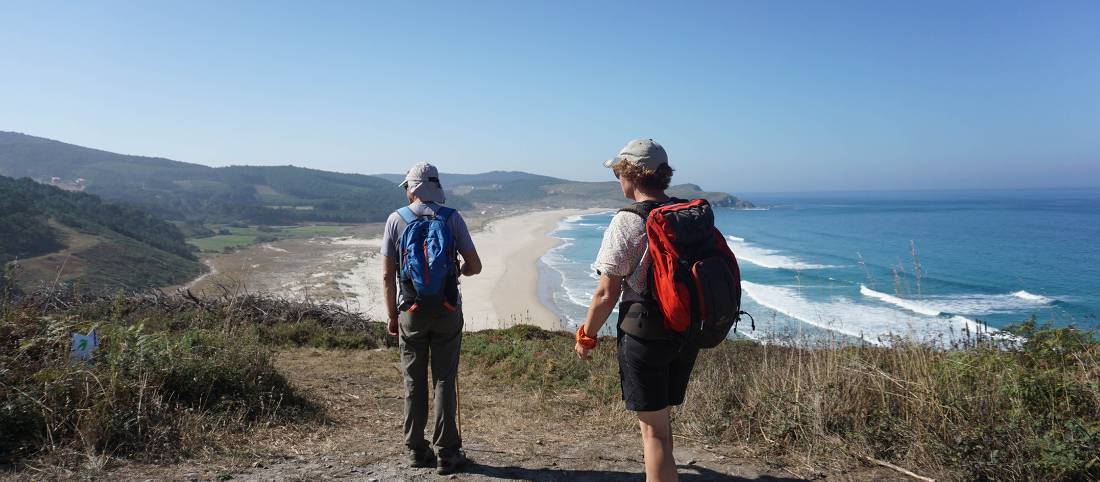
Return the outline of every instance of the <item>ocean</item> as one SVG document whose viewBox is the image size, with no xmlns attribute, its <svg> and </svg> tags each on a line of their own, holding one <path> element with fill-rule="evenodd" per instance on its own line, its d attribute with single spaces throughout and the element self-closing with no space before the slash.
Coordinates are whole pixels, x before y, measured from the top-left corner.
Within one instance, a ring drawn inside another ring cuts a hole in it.
<svg viewBox="0 0 1100 482">
<path fill-rule="evenodd" d="M 1032 318 L 1060 326 L 1100 327 L 1100 189 L 1075 190 L 947 191 L 848 193 L 762 193 L 743 196 L 761 207 L 752 210 L 716 209 L 716 222 L 739 260 L 743 281 L 743 309 L 755 317 L 756 332 L 743 322 L 736 335 L 762 340 L 851 340 L 882 344 L 899 335 L 925 340 L 951 340 L 985 327 L 995 330 Z M 552 235 L 564 241 L 541 259 L 540 289 L 544 298 L 571 327 L 581 324 L 598 279 L 591 267 L 612 212 L 566 218 Z"/>
</svg>

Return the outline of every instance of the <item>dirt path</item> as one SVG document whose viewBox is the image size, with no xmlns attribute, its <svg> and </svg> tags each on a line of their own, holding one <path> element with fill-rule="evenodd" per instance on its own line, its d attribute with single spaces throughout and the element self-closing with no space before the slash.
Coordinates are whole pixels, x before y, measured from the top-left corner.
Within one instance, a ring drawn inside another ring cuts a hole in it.
<svg viewBox="0 0 1100 482">
<path fill-rule="evenodd" d="M 335 351 L 300 349 L 283 352 L 278 358 L 280 369 L 326 405 L 332 421 L 329 425 L 256 429 L 235 454 L 211 454 L 176 465 L 147 465 L 128 463 L 108 469 L 107 478 L 193 480 L 448 480 L 429 469 L 412 469 L 404 462 L 402 446 L 402 383 L 397 366 L 397 350 L 357 351 Z M 642 454 L 634 422 L 620 410 L 588 409 L 580 406 L 578 394 L 549 394 L 509 387 L 503 382 L 480 379 L 474 367 L 464 366 L 460 382 L 464 444 L 473 463 L 454 480 L 562 480 L 577 481 L 642 480 Z M 710 447 L 692 440 L 677 439 L 676 454 L 683 480 L 798 480 L 776 468 L 771 470 L 725 447 Z"/>
</svg>

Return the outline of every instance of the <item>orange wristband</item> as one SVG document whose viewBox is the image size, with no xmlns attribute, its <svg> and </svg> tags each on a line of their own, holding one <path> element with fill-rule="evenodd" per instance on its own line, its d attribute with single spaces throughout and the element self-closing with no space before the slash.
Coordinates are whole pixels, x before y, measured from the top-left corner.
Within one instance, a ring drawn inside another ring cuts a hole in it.
<svg viewBox="0 0 1100 482">
<path fill-rule="evenodd" d="M 576 342 L 583 347 L 591 349 L 596 347 L 598 343 L 597 338 L 591 337 L 584 333 L 584 328 L 583 324 L 579 326 L 576 335 Z"/>
</svg>

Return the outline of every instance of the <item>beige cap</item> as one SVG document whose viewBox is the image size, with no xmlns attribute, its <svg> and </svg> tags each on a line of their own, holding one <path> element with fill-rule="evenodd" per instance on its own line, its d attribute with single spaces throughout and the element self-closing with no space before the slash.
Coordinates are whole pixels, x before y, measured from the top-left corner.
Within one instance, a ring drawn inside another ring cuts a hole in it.
<svg viewBox="0 0 1100 482">
<path fill-rule="evenodd" d="M 445 195 L 442 186 L 440 182 L 437 168 L 429 163 L 425 162 L 421 162 L 414 165 L 407 173 L 403 182 L 398 185 L 404 188 L 424 202 L 428 202 L 445 203 Z"/>
<path fill-rule="evenodd" d="M 663 164 L 668 164 L 668 159 L 667 154 L 664 148 L 652 139 L 642 138 L 631 140 L 623 149 L 622 147 L 617 156 L 604 162 L 604 166 L 610 168 L 615 164 L 621 161 L 627 161 L 649 170 L 655 170 Z"/>
</svg>

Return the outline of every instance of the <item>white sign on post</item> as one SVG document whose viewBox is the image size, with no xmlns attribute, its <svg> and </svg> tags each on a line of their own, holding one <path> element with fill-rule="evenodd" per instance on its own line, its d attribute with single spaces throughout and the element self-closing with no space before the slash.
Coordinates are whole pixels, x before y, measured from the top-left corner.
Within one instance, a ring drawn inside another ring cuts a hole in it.
<svg viewBox="0 0 1100 482">
<path fill-rule="evenodd" d="M 88 361 L 92 359 L 94 350 L 99 344 L 98 336 L 94 327 L 86 336 L 78 333 L 73 333 L 73 338 L 70 359 L 72 361 Z"/>
</svg>

